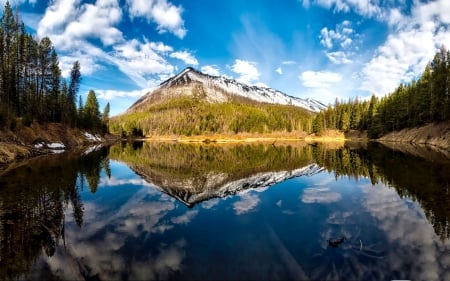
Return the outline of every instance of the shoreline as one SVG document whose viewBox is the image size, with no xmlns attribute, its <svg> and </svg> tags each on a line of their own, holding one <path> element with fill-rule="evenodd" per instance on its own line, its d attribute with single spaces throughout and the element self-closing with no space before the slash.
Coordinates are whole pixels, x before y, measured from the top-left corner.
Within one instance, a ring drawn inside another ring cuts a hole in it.
<svg viewBox="0 0 450 281">
<path fill-rule="evenodd" d="M 450 152 L 450 120 L 436 124 L 429 124 L 416 128 L 411 128 L 389 133 L 377 139 L 368 139 L 366 132 L 354 131 L 344 132 L 333 130 L 326 131 L 320 136 L 303 132 L 283 132 L 267 134 L 261 134 L 243 133 L 234 135 L 228 134 L 188 136 L 177 136 L 173 135 L 159 136 L 151 136 L 139 138 L 122 139 L 122 140 L 166 142 L 217 144 L 260 143 L 271 143 L 272 145 L 293 142 L 338 144 L 343 145 L 348 142 L 359 143 L 366 143 L 370 141 L 375 141 L 380 143 L 405 144 L 409 144 L 433 147 Z M 91 145 L 108 145 L 121 140 L 119 137 L 112 135 L 96 136 L 94 139 L 90 133 L 74 128 L 65 128 L 60 124 L 50 124 L 42 125 L 34 124 L 30 127 L 23 127 L 13 132 L 9 131 L 0 131 L 0 171 L 12 164 L 45 155 L 87 147 Z M 63 149 L 55 152 L 53 145 L 62 145 Z"/>
<path fill-rule="evenodd" d="M 3 170 L 14 164 L 29 160 L 37 157 L 56 154 L 85 148 L 97 145 L 106 145 L 115 142 L 120 139 L 115 136 L 94 134 L 87 131 L 75 128 L 68 128 L 61 124 L 57 123 L 52 123 L 41 125 L 34 122 L 30 127 L 20 126 L 13 131 L 9 130 L 0 130 L 0 170 Z"/>
<path fill-rule="evenodd" d="M 418 145 L 424 145 L 438 148 L 443 150 L 450 151 L 450 121 L 445 121 L 440 123 L 433 123 L 422 126 L 421 127 L 409 128 L 398 131 L 388 133 L 375 140 L 381 143 L 396 143 L 400 144 L 404 143 Z"/>
<path fill-rule="evenodd" d="M 344 142 L 350 140 L 356 140 L 353 138 L 348 138 L 341 132 L 332 131 L 332 133 L 321 136 L 317 136 L 313 134 L 308 134 L 304 132 L 279 133 L 265 134 L 252 134 L 248 133 L 233 135 L 220 135 L 222 134 L 213 135 L 180 136 L 170 135 L 144 137 L 135 139 L 136 140 L 169 142 L 192 143 L 234 143 L 273 142 L 294 142 L 298 141 L 310 143 L 319 142 Z"/>
</svg>

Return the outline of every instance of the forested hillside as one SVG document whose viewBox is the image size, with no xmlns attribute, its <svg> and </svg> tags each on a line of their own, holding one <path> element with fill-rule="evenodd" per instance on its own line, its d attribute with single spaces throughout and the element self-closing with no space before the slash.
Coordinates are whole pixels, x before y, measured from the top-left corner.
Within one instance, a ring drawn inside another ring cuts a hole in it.
<svg viewBox="0 0 450 281">
<path fill-rule="evenodd" d="M 53 122 L 66 124 L 73 127 L 78 127 L 93 130 L 106 131 L 106 121 L 108 117 L 109 105 L 105 107 L 104 115 L 99 114 L 99 107 L 94 91 L 89 96 L 85 105 L 78 96 L 81 79 L 80 65 L 78 61 L 74 62 L 68 82 L 62 78 L 56 51 L 48 37 L 36 38 L 26 32 L 24 23 L 20 20 L 18 11 L 14 12 L 7 0 L 0 22 L 0 57 L 1 61 L 0 70 L 0 129 L 7 129 L 14 130 L 18 121 L 28 127 L 35 121 L 42 123 Z"/>
<path fill-rule="evenodd" d="M 302 131 L 310 131 L 313 113 L 295 106 L 267 104 L 242 99 L 221 103 L 211 103 L 205 100 L 188 97 L 177 97 L 149 106 L 145 111 L 126 114 L 112 118 L 110 122 L 110 129 L 112 133 L 126 136 L 135 135 L 183 135 L 187 136 L 208 134 L 264 133 Z"/>
<path fill-rule="evenodd" d="M 337 129 L 346 131 L 350 129 L 361 130 L 367 130 L 370 138 L 377 138 L 387 133 L 413 127 L 424 125 L 430 123 L 450 120 L 450 53 L 443 45 L 433 59 L 426 67 L 423 73 L 419 79 L 413 81 L 409 84 L 400 84 L 395 91 L 381 98 L 374 96 L 371 97 L 370 101 L 362 101 L 355 99 L 344 102 L 336 101 L 335 105 L 316 115 L 313 122 L 313 131 L 320 134 L 324 129 Z"/>
</svg>

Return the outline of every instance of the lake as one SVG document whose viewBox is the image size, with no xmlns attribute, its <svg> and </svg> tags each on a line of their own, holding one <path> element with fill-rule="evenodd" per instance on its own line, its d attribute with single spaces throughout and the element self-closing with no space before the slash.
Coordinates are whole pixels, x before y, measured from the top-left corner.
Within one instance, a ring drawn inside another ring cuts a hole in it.
<svg viewBox="0 0 450 281">
<path fill-rule="evenodd" d="M 0 277 L 7 279 L 50 280 L 166 280 L 382 280 L 401 279 L 424 280 L 450 280 L 450 161 L 446 156 L 427 148 L 401 147 L 388 148 L 379 144 L 337 146 L 299 143 L 249 144 L 189 144 L 136 142 L 91 149 L 82 154 L 68 153 L 37 158 L 12 169 L 0 171 Z"/>
</svg>

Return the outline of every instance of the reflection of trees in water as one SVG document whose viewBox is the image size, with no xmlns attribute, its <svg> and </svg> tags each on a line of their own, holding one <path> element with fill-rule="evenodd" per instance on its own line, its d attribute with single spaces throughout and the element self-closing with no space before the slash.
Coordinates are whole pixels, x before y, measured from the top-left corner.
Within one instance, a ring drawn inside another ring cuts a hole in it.
<svg viewBox="0 0 450 281">
<path fill-rule="evenodd" d="M 373 184 L 382 182 L 394 188 L 401 197 L 408 197 L 420 203 L 428 219 L 432 224 L 436 233 L 444 240 L 450 238 L 450 195 L 447 190 L 450 185 L 450 164 L 432 162 L 388 149 L 378 145 L 372 145 L 367 149 L 327 149 L 320 145 L 238 145 L 160 144 L 146 144 L 141 145 L 126 144 L 112 147 L 109 155 L 138 167 L 143 174 L 152 175 L 153 180 L 180 182 L 191 178 L 194 186 L 208 186 L 212 179 L 215 186 L 220 180 L 233 180 L 245 178 L 258 172 L 292 170 L 314 162 L 335 173 L 336 178 L 346 176 L 357 180 L 361 177 L 369 177 Z M 95 194 L 102 170 L 109 178 L 111 174 L 107 149 L 103 149 L 81 157 L 74 155 L 57 155 L 33 161 L 29 164 L 2 174 L 0 180 L 0 276 L 11 279 L 26 275 L 30 267 L 37 261 L 43 250 L 48 256 L 52 256 L 60 239 L 64 239 L 64 212 L 69 207 L 73 209 L 74 220 L 79 227 L 83 226 L 83 204 L 79 193 L 87 188 Z M 211 178 L 210 174 L 225 175 L 223 178 Z"/>
<path fill-rule="evenodd" d="M 138 145 L 130 143 L 124 143 L 111 147 L 110 157 L 116 159 L 126 162 L 132 165 L 146 167 L 167 178 L 175 177 L 179 179 L 199 179 L 210 173 L 228 174 L 236 179 L 240 179 L 258 172 L 265 171 L 274 171 L 290 170 L 305 166 L 312 162 L 312 150 L 310 146 L 303 144 L 296 146 L 287 145 L 245 144 L 217 145 L 166 143 L 145 143 L 142 145 Z"/>
<path fill-rule="evenodd" d="M 304 143 L 295 143 L 291 145 L 251 144 L 191 144 L 169 143 L 144 143 L 140 145 L 129 143 L 123 143 L 111 148 L 110 157 L 127 163 L 135 172 L 167 193 L 191 207 L 201 201 L 233 194 L 241 190 L 260 187 L 272 183 L 276 183 L 272 177 L 275 172 L 286 172 L 285 178 L 289 173 L 286 171 L 291 171 L 308 166 L 313 163 L 312 152 L 312 147 Z M 251 181 L 256 175 L 261 175 L 257 182 Z M 250 183 L 244 180 L 250 179 Z M 233 181 L 237 185 L 232 185 Z"/>
<path fill-rule="evenodd" d="M 331 149 L 321 144 L 309 145 L 294 143 L 288 145 L 252 144 L 214 145 L 163 143 L 149 143 L 129 144 L 125 143 L 111 148 L 111 157 L 128 163 L 135 171 L 158 186 L 172 189 L 168 194 L 180 194 L 196 192 L 210 188 L 212 193 L 227 182 L 240 179 L 246 178 L 259 172 L 291 170 L 304 166 L 314 161 L 321 166 L 334 173 L 336 178 L 347 177 L 357 180 L 362 177 L 369 178 L 374 185 L 380 182 L 394 188 L 401 197 L 408 197 L 420 203 L 428 219 L 432 223 L 437 234 L 443 239 L 450 239 L 450 194 L 447 190 L 450 186 L 450 163 L 431 161 L 415 156 L 392 150 L 378 144 L 370 144 L 367 149 L 345 147 L 337 149 Z M 184 188 L 189 182 L 190 188 Z"/>
<path fill-rule="evenodd" d="M 436 233 L 443 240 L 450 238 L 450 194 L 449 190 L 450 184 L 450 163 L 431 161 L 415 156 L 408 155 L 404 153 L 385 148 L 384 146 L 377 144 L 371 144 L 368 149 L 355 149 L 345 148 L 334 150 L 329 150 L 325 149 L 320 145 L 315 146 L 314 156 L 318 164 L 324 166 L 330 171 L 334 171 L 336 177 L 347 176 L 357 179 L 360 177 L 369 177 L 373 185 L 380 182 L 395 188 L 400 197 L 408 197 L 420 203 L 425 213 L 427 218 L 433 226 Z"/>
<path fill-rule="evenodd" d="M 81 158 L 77 155 L 68 154 L 51 156 L 40 159 L 36 159 L 11 171 L 7 171 L 2 174 L 0 182 L 0 276 L 7 279 L 14 279 L 28 272 L 29 268 L 37 261 L 43 250 L 48 257 L 53 255 L 60 239 L 64 239 L 64 212 L 70 205 L 73 209 L 73 214 L 76 224 L 81 227 L 83 220 L 83 204 L 80 197 L 80 192 L 84 187 L 86 178 L 90 189 L 95 191 L 99 180 L 101 167 L 109 167 L 106 148 L 95 152 Z"/>
</svg>

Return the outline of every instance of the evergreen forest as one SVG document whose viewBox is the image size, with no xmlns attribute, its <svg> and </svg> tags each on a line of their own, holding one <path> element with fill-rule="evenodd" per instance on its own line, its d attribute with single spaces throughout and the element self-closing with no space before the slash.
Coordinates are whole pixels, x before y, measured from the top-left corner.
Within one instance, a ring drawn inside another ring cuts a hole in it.
<svg viewBox="0 0 450 281">
<path fill-rule="evenodd" d="M 313 114 L 305 109 L 293 106 L 273 104 L 266 104 L 238 98 L 222 103 L 211 103 L 205 100 L 188 97 L 175 97 L 149 106 L 143 111 L 128 113 L 112 118 L 109 125 L 111 133 L 124 136 L 159 135 L 184 135 L 189 136 L 207 134 L 230 134 L 249 133 L 264 134 L 276 132 L 303 132 L 310 131 Z"/>
<path fill-rule="evenodd" d="M 2 62 L 0 66 L 0 129 L 7 129 L 14 130 L 19 122 L 26 126 L 30 126 L 34 122 L 45 123 L 54 122 L 90 130 L 106 132 L 109 112 L 109 104 L 106 105 L 102 115 L 99 111 L 99 105 L 94 91 L 89 92 L 85 105 L 78 93 L 81 81 L 80 63 L 76 60 L 73 64 L 68 81 L 62 77 L 57 53 L 49 37 L 37 38 L 26 32 L 24 23 L 20 20 L 18 11 L 14 12 L 7 0 L 0 21 L 0 58 Z"/>
<path fill-rule="evenodd" d="M 408 84 L 401 84 L 391 93 L 381 98 L 377 98 L 374 94 L 369 101 L 363 101 L 356 99 L 351 99 L 346 102 L 341 102 L 336 100 L 334 106 L 329 106 L 328 109 L 316 115 L 313 121 L 312 128 L 314 133 L 321 134 L 324 130 L 331 129 L 336 129 L 344 131 L 352 130 L 367 130 L 369 137 L 376 138 L 390 132 L 423 125 L 436 122 L 436 123 L 450 120 L 450 94 L 449 90 L 450 82 L 450 51 L 446 50 L 445 46 L 441 46 L 440 50 L 435 55 L 432 61 L 428 63 L 419 79 L 415 80 Z"/>
</svg>

